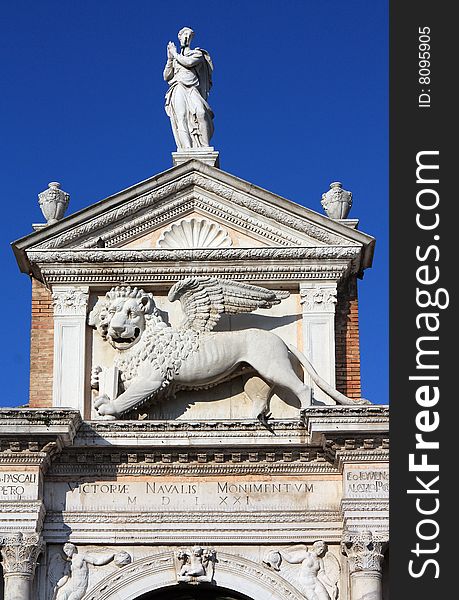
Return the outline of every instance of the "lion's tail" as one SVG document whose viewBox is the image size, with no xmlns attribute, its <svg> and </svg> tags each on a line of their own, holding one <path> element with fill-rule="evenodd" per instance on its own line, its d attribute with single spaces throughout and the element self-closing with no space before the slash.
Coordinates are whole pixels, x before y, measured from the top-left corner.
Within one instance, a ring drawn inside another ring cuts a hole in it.
<svg viewBox="0 0 459 600">
<path fill-rule="evenodd" d="M 318 388 L 339 404 L 344 405 L 350 405 L 371 404 L 368 400 L 362 399 L 351 399 L 334 388 L 323 379 L 317 372 L 314 367 L 305 355 L 299 350 L 290 344 L 286 344 L 290 352 L 297 358 Z"/>
</svg>

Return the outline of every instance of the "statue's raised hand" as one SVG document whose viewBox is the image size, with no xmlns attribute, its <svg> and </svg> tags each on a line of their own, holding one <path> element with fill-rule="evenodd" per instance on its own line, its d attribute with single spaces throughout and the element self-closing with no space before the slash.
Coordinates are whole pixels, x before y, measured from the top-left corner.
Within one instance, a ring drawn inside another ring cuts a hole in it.
<svg viewBox="0 0 459 600">
<path fill-rule="evenodd" d="M 168 58 L 173 58 L 176 56 L 177 52 L 176 45 L 171 41 L 170 41 L 167 46 L 167 50 Z"/>
</svg>

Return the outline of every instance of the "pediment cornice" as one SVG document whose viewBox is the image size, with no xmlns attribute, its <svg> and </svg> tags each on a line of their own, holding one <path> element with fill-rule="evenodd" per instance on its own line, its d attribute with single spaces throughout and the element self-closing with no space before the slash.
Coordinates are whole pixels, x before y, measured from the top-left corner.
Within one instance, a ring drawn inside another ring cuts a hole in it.
<svg viewBox="0 0 459 600">
<path fill-rule="evenodd" d="M 22 270 L 31 270 L 25 252 L 29 250 L 87 249 L 96 248 L 101 242 L 108 248 L 118 248 L 150 228 L 158 227 L 195 210 L 233 225 L 264 240 L 268 246 L 354 246 L 359 248 L 363 255 L 362 268 L 370 266 L 374 242 L 372 237 L 253 185 L 234 176 L 197 161 L 190 161 L 84 209 L 54 224 L 29 235 L 15 242 L 13 246 Z"/>
</svg>

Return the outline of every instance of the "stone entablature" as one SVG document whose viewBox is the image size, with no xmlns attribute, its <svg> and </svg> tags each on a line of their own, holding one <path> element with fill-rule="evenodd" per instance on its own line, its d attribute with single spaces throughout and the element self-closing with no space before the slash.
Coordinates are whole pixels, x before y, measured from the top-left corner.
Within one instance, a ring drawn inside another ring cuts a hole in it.
<svg viewBox="0 0 459 600">
<path fill-rule="evenodd" d="M 378 406 L 344 407 L 313 407 L 303 413 L 303 419 L 275 421 L 271 432 L 256 421 L 82 421 L 77 411 L 11 409 L 0 411 L 0 426 L 2 433 L 1 472 L 28 490 L 35 485 L 36 499 L 18 498 L 1 500 L 0 536 L 4 555 L 13 551 L 33 562 L 28 572 L 10 576 L 21 577 L 21 600 L 50 600 L 53 587 L 64 574 L 66 561 L 61 549 L 69 540 L 88 561 L 99 560 L 98 566 L 88 562 L 87 598 L 111 598 L 114 583 L 128 595 L 179 583 L 183 560 L 177 557 L 199 545 L 216 553 L 215 571 L 210 571 L 215 585 L 225 587 L 232 580 L 232 588 L 254 594 L 257 587 L 283 589 L 284 597 L 304 599 L 302 562 L 318 540 L 323 540 L 325 569 L 336 582 L 341 598 L 353 598 L 362 585 L 380 590 L 381 576 L 365 558 L 376 549 L 380 566 L 387 540 L 388 408 Z M 279 570 L 266 565 L 266 556 L 278 553 L 286 559 Z M 40 552 L 42 557 L 32 585 L 33 570 Z M 32 476 L 37 465 L 41 484 Z M 142 571 L 142 578 L 130 577 Z"/>
</svg>

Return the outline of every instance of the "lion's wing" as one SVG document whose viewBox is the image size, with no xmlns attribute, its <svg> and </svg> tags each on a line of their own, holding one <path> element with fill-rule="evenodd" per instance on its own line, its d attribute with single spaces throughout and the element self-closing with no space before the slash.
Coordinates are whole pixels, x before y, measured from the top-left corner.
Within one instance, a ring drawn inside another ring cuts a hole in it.
<svg viewBox="0 0 459 600">
<path fill-rule="evenodd" d="M 200 331 L 211 331 L 217 323 L 222 314 L 235 314 L 252 312 L 258 308 L 270 308 L 289 295 L 288 291 L 274 291 L 252 285 L 231 281 L 227 281 L 212 277 L 188 277 L 176 283 L 169 292 L 168 297 L 170 301 L 180 300 L 184 312 L 186 316 L 185 320 L 182 324 L 182 328 Z"/>
</svg>

